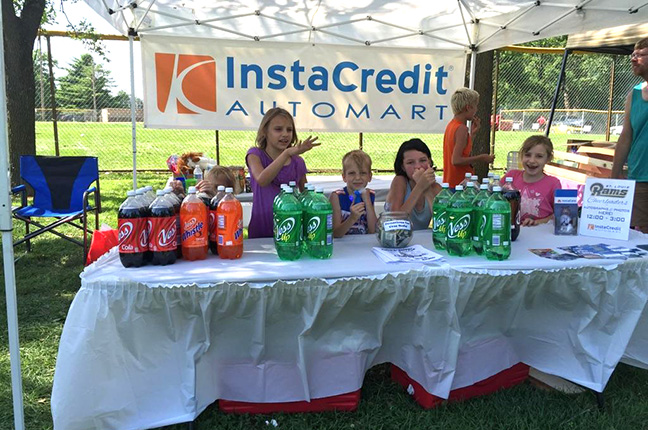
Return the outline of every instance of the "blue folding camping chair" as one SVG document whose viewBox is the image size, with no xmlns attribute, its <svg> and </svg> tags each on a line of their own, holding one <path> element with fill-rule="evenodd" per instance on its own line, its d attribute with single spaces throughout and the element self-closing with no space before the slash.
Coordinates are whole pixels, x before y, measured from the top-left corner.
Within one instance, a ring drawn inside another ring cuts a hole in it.
<svg viewBox="0 0 648 430">
<path fill-rule="evenodd" d="M 29 155 L 20 157 L 20 173 L 22 180 L 34 189 L 34 197 L 31 205 L 27 204 L 26 186 L 22 185 L 12 188 L 12 194 L 21 194 L 21 207 L 12 208 L 13 217 L 25 223 L 25 236 L 14 243 L 14 247 L 26 241 L 27 251 L 31 250 L 30 240 L 45 232 L 50 232 L 64 239 L 83 247 L 85 263 L 88 250 L 88 232 L 92 233 L 87 226 L 88 213 L 95 213 L 95 229 L 98 229 L 98 215 L 101 209 L 100 202 L 98 163 L 97 157 L 74 157 L 36 156 Z M 83 230 L 83 242 L 54 229 L 63 225 L 70 225 Z M 46 225 L 33 220 L 33 218 L 49 218 L 55 220 Z M 89 205 L 88 198 L 92 194 L 94 198 L 94 207 Z M 30 232 L 31 225 L 39 229 Z M 90 187 L 93 182 L 97 185 Z"/>
</svg>

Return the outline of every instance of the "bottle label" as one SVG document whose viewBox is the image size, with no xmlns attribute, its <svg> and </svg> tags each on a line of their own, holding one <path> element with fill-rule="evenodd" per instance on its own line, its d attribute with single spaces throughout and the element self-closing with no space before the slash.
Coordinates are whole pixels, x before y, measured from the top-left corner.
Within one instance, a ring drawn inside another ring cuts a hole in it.
<svg viewBox="0 0 648 430">
<path fill-rule="evenodd" d="M 243 241 L 243 233 L 242 218 L 232 214 L 218 214 L 217 223 L 218 221 L 218 245 L 227 246 L 235 246 L 242 245 Z"/>
<path fill-rule="evenodd" d="M 213 242 L 217 242 L 217 236 L 218 238 L 216 222 L 217 216 L 217 212 L 215 209 L 209 211 L 208 227 L 209 229 L 209 241 Z"/>
<path fill-rule="evenodd" d="M 468 239 L 472 236 L 470 234 L 471 218 L 471 213 L 459 214 L 450 213 L 448 217 L 447 237 L 450 239 Z"/>
<path fill-rule="evenodd" d="M 447 210 L 437 209 L 433 215 L 433 233 L 441 234 L 445 235 L 447 226 Z"/>
<path fill-rule="evenodd" d="M 183 247 L 203 247 L 207 245 L 206 224 L 201 220 L 199 220 L 194 216 L 182 220 L 182 243 Z"/>
<path fill-rule="evenodd" d="M 406 220 L 390 220 L 392 221 L 388 221 L 384 222 L 383 226 L 383 230 L 385 231 L 406 230 L 411 230 L 411 226 L 410 221 Z"/>
<path fill-rule="evenodd" d="M 147 218 L 129 218 L 127 219 L 119 219 L 118 223 L 119 253 L 140 253 L 146 251 L 148 247 L 148 241 L 146 235 L 146 228 Z"/>
<path fill-rule="evenodd" d="M 299 219 L 295 216 L 287 216 L 275 215 L 274 220 L 274 231 L 275 241 L 279 243 L 293 243 L 300 244 L 300 231 L 301 226 L 300 223 L 301 219 Z"/>
<path fill-rule="evenodd" d="M 171 216 L 167 217 L 152 217 L 148 219 L 152 226 L 151 231 L 151 235 L 149 238 L 149 250 L 156 252 L 174 251 L 177 247 L 177 241 L 176 218 L 175 216 Z"/>
<path fill-rule="evenodd" d="M 309 214 L 307 219 L 305 240 L 311 245 L 327 245 L 328 243 L 327 235 L 332 228 L 332 215 L 328 214 L 324 215 L 320 214 Z"/>
</svg>

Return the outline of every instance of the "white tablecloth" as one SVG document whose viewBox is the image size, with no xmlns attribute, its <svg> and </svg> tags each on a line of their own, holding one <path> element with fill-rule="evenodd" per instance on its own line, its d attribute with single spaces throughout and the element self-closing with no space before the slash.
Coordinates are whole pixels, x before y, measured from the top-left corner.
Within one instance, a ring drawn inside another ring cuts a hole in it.
<svg viewBox="0 0 648 430">
<path fill-rule="evenodd" d="M 624 245 L 648 243 L 648 237 L 633 231 L 630 242 L 604 241 L 598 238 L 553 236 L 551 225 L 523 229 L 509 261 L 492 262 L 480 257 L 448 258 L 447 263 L 433 265 L 381 263 L 370 250 L 377 243 L 374 236 L 348 236 L 335 242 L 332 260 L 278 261 L 270 239 L 246 240 L 243 259 L 230 261 L 211 256 L 200 262 L 180 262 L 172 266 L 123 269 L 114 250 L 81 273 L 82 285 L 71 306 L 61 338 L 52 394 L 53 423 L 56 430 L 149 428 L 191 420 L 216 399 L 262 402 L 300 401 L 359 390 L 366 370 L 377 363 L 394 362 L 433 394 L 446 398 L 450 390 L 472 384 L 520 362 L 601 392 L 621 357 L 635 365 L 648 366 L 648 318 L 643 311 L 648 300 L 648 259 L 551 261 L 531 254 L 527 249 L 602 242 Z M 431 232 L 417 232 L 413 241 L 431 248 Z"/>
</svg>

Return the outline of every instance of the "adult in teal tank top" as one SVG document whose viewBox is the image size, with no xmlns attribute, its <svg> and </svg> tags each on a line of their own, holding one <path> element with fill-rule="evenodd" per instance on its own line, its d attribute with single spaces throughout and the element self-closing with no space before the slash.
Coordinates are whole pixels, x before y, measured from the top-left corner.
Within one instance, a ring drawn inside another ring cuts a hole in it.
<svg viewBox="0 0 648 430">
<path fill-rule="evenodd" d="M 628 179 L 636 180 L 635 191 L 631 221 L 631 225 L 644 233 L 648 233 L 648 85 L 648 38 L 644 38 L 635 44 L 631 58 L 632 70 L 635 75 L 640 77 L 645 81 L 636 86 L 631 90 L 626 99 L 624 123 L 622 132 L 617 142 L 611 176 L 613 178 L 621 178 L 624 164 L 628 163 Z"/>
</svg>

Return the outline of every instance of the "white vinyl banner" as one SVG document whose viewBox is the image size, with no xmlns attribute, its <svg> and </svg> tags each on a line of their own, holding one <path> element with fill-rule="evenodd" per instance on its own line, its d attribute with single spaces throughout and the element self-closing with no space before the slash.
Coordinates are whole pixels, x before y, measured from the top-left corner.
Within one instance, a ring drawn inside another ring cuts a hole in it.
<svg viewBox="0 0 648 430">
<path fill-rule="evenodd" d="M 441 133 L 452 116 L 450 101 L 452 93 L 463 84 L 465 73 L 465 56 L 463 51 L 437 51 L 368 47 L 355 47 L 290 43 L 251 42 L 146 35 L 141 39 L 145 95 L 145 127 L 157 128 L 232 129 L 257 129 L 265 112 L 273 106 L 284 107 L 294 116 L 297 128 L 301 130 L 376 132 Z"/>
</svg>

